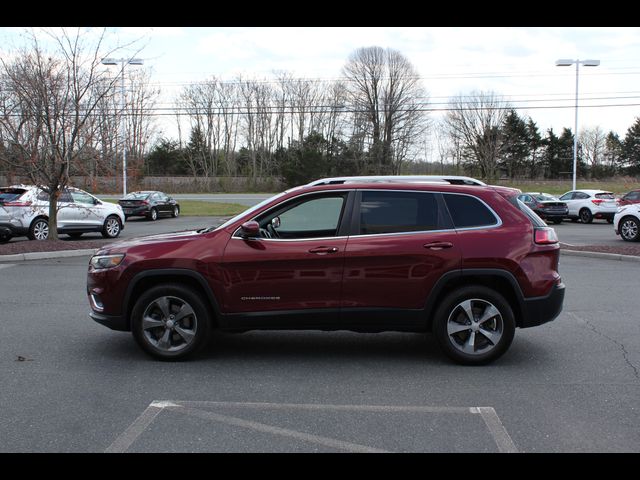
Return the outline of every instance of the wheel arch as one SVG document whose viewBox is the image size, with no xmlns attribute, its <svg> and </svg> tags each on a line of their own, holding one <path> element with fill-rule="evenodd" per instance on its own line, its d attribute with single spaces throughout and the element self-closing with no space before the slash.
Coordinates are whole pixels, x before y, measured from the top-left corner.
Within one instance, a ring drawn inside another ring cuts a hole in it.
<svg viewBox="0 0 640 480">
<path fill-rule="evenodd" d="M 131 329 L 131 313 L 136 302 L 140 295 L 145 291 L 155 286 L 165 284 L 176 284 L 187 286 L 200 294 L 205 305 L 209 307 L 213 323 L 212 327 L 219 326 L 219 308 L 218 303 L 208 284 L 202 275 L 195 271 L 184 269 L 159 269 L 140 272 L 133 277 L 129 283 L 125 293 L 123 310 L 125 314 L 126 322 L 128 329 Z"/>
<path fill-rule="evenodd" d="M 449 272 L 445 274 L 436 282 L 426 303 L 425 310 L 427 321 L 427 329 L 431 331 L 435 312 L 444 297 L 454 290 L 469 285 L 481 285 L 493 289 L 502 295 L 512 308 L 515 318 L 517 327 L 521 327 L 524 312 L 523 295 L 516 278 L 509 271 L 498 269 L 466 269 L 459 271 Z"/>
</svg>

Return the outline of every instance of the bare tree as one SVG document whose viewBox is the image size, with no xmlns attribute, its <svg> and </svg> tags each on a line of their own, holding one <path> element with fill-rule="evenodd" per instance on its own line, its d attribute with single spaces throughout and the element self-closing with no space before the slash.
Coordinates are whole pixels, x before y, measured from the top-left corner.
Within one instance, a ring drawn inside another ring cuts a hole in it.
<svg viewBox="0 0 640 480">
<path fill-rule="evenodd" d="M 29 47 L 20 51 L 14 60 L 8 63 L 2 60 L 2 100 L 0 116 L 0 125 L 3 140 L 10 145 L 16 156 L 9 159 L 10 164 L 49 194 L 49 239 L 57 240 L 57 201 L 63 189 L 68 185 L 71 172 L 81 159 L 87 157 L 87 150 L 97 136 L 97 122 L 92 121 L 98 107 L 111 92 L 116 79 L 104 82 L 104 69 L 100 68 L 102 58 L 112 53 L 103 49 L 104 31 L 93 41 L 88 41 L 79 27 L 74 33 L 63 29 L 60 34 L 46 32 L 53 41 L 56 50 L 51 55 L 44 51 L 35 33 L 31 33 Z"/>
<path fill-rule="evenodd" d="M 595 127 L 583 129 L 578 139 L 581 146 L 583 160 L 589 164 L 592 170 L 597 170 L 605 160 L 606 143 L 607 137 L 603 130 L 598 126 Z"/>
<path fill-rule="evenodd" d="M 350 103 L 355 111 L 354 123 L 362 126 L 370 144 L 371 161 L 379 173 L 396 173 L 413 142 L 422 138 L 424 111 L 421 107 L 426 101 L 426 95 L 420 83 L 419 77 L 411 63 L 398 51 L 379 47 L 367 47 L 356 50 L 349 58 L 343 69 L 347 82 Z"/>
<path fill-rule="evenodd" d="M 445 119 L 449 133 L 454 143 L 459 142 L 471 155 L 476 164 L 480 167 L 481 175 L 488 180 L 494 180 L 497 176 L 498 155 L 501 143 L 501 128 L 510 106 L 500 96 L 493 92 L 474 92 L 467 96 L 460 95 L 451 99 L 449 103 L 449 110 Z"/>
</svg>

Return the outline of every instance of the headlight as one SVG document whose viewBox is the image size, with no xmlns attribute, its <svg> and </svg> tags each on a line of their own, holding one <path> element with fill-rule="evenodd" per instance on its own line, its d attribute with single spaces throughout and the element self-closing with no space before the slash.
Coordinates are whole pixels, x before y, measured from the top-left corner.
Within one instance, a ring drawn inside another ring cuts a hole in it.
<svg viewBox="0 0 640 480">
<path fill-rule="evenodd" d="M 121 263 L 125 256 L 125 254 L 115 254 L 111 255 L 107 255 L 93 256 L 90 261 L 90 266 L 94 269 L 106 269 L 113 268 L 117 266 Z"/>
</svg>

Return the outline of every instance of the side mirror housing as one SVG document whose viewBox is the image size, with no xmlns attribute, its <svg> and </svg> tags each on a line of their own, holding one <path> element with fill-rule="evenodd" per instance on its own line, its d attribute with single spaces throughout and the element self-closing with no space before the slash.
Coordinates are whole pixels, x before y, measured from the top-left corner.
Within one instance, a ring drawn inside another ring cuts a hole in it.
<svg viewBox="0 0 640 480">
<path fill-rule="evenodd" d="M 241 236 L 244 238 L 249 238 L 258 237 L 260 232 L 260 228 L 258 222 L 254 221 L 249 221 L 242 224 L 240 228 L 241 232 Z"/>
</svg>

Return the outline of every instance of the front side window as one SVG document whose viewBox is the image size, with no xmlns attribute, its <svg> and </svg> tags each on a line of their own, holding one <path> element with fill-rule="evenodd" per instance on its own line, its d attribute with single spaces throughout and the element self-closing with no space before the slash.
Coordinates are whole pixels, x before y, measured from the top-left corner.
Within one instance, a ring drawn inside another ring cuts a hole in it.
<svg viewBox="0 0 640 480">
<path fill-rule="evenodd" d="M 444 194 L 444 198 L 453 221 L 455 228 L 468 228 L 492 226 L 498 223 L 496 216 L 491 212 L 487 206 L 478 199 L 472 196 L 459 194 Z"/>
<path fill-rule="evenodd" d="M 294 201 L 283 207 L 278 207 L 260 216 L 257 220 L 260 225 L 263 237 L 279 239 L 295 239 L 316 238 L 336 236 L 339 226 L 347 193 L 333 195 L 315 197 L 300 201 Z"/>
<path fill-rule="evenodd" d="M 401 192 L 379 191 L 363 191 L 360 207 L 360 235 L 427 231 L 439 229 L 438 214 L 438 206 L 435 194 L 427 192 Z"/>
<path fill-rule="evenodd" d="M 574 197 L 574 192 L 569 192 L 560 197 L 560 200 L 566 201 L 567 200 L 572 200 Z"/>
<path fill-rule="evenodd" d="M 77 191 L 72 191 L 71 194 L 74 203 L 85 205 L 85 206 L 90 205 L 94 205 L 94 199 L 92 196 L 85 192 Z"/>
</svg>

